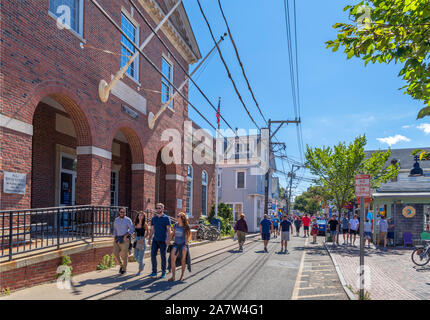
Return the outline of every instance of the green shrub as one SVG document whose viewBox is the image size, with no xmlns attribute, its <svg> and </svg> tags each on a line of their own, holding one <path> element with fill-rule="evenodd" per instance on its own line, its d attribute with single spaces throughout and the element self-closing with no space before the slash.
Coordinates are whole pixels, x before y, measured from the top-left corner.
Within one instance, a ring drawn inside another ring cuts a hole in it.
<svg viewBox="0 0 430 320">
<path fill-rule="evenodd" d="M 70 272 L 70 277 L 74 276 L 73 275 L 73 267 L 71 266 L 72 262 L 70 256 L 66 255 L 62 257 L 62 262 L 60 266 L 64 266 L 68 268 Z M 62 273 L 57 273 L 56 277 L 58 278 L 66 273 L 66 271 L 64 270 L 60 272 Z"/>
<path fill-rule="evenodd" d="M 97 270 L 105 270 L 113 267 L 116 265 L 115 262 L 113 254 L 109 256 L 107 253 L 102 259 L 100 264 L 97 265 Z"/>
<path fill-rule="evenodd" d="M 11 292 L 10 288 L 6 287 L 7 288 L 2 289 L 0 295 L 10 295 L 11 293 Z"/>
</svg>

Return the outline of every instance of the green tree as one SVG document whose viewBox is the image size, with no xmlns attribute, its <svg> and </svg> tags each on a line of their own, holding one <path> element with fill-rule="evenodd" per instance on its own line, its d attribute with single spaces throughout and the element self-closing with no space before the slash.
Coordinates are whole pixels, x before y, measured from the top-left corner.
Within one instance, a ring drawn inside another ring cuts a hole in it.
<svg viewBox="0 0 430 320">
<path fill-rule="evenodd" d="M 339 212 L 340 212 L 347 202 L 355 198 L 354 189 L 355 175 L 360 173 L 371 174 L 371 186 L 373 189 L 377 188 L 382 184 L 398 176 L 399 166 L 392 164 L 386 167 L 386 163 L 391 153 L 391 149 L 385 152 L 382 151 L 374 152 L 367 160 L 364 151 L 364 147 L 367 142 L 365 136 L 360 136 L 347 146 L 343 141 L 333 147 L 312 148 L 307 145 L 305 166 L 315 175 L 319 177 L 319 184 L 333 200 Z"/>
<path fill-rule="evenodd" d="M 412 155 L 419 155 L 419 159 L 420 161 L 423 160 L 430 160 L 430 152 L 420 149 L 417 149 L 412 152 Z"/>
<path fill-rule="evenodd" d="M 399 74 L 408 84 L 399 89 L 406 89 L 405 93 L 410 95 L 415 99 L 423 101 L 426 106 L 419 111 L 417 119 L 430 115 L 430 1 L 426 0 L 367 0 L 354 5 L 345 6 L 344 11 L 348 11 L 349 17 L 355 23 L 336 23 L 333 27 L 338 30 L 337 39 L 326 42 L 328 48 L 332 48 L 332 51 L 337 51 L 339 46 L 343 46 L 348 59 L 355 56 L 363 59 L 366 66 L 368 62 L 389 63 L 402 63 L 403 67 Z"/>
</svg>

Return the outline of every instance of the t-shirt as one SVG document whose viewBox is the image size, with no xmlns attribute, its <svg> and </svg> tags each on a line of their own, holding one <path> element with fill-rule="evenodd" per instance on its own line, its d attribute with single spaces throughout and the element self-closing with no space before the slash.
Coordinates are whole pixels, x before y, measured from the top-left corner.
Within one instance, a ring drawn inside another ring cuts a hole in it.
<svg viewBox="0 0 430 320">
<path fill-rule="evenodd" d="M 359 221 L 358 219 L 352 219 L 349 221 L 351 230 L 356 230 L 358 229 Z"/>
<path fill-rule="evenodd" d="M 279 218 L 273 218 L 272 221 L 273 221 L 273 225 L 276 227 L 277 227 L 280 221 Z"/>
<path fill-rule="evenodd" d="M 282 232 L 289 232 L 290 230 L 291 222 L 287 220 L 283 220 L 281 223 Z"/>
<path fill-rule="evenodd" d="M 393 233 L 394 231 L 394 221 L 390 221 L 392 222 L 388 222 L 388 226 L 392 228 L 389 228 L 388 231 L 389 233 Z"/>
<path fill-rule="evenodd" d="M 329 223 L 330 231 L 336 231 L 337 227 L 338 223 L 339 224 L 337 220 L 329 220 L 328 225 Z"/>
<path fill-rule="evenodd" d="M 263 234 L 267 234 L 270 233 L 270 227 L 272 224 L 272 222 L 268 219 L 263 219 L 260 224 L 261 224 L 262 228 L 262 232 Z"/>
<path fill-rule="evenodd" d="M 166 227 L 171 225 L 171 222 L 170 217 L 163 213 L 160 218 L 156 214 L 151 220 L 151 226 L 154 226 L 154 236 L 153 240 L 156 241 L 166 241 L 167 239 L 167 232 Z"/>
<path fill-rule="evenodd" d="M 345 217 L 343 217 L 341 221 L 342 225 L 342 229 L 348 229 L 349 221 L 349 219 Z"/>
<path fill-rule="evenodd" d="M 379 231 L 382 232 L 387 232 L 388 228 L 388 223 L 385 219 L 381 219 L 379 223 Z"/>
<path fill-rule="evenodd" d="M 303 226 L 307 226 L 307 228 L 310 224 L 311 220 L 309 217 L 306 216 L 302 218 Z"/>
<path fill-rule="evenodd" d="M 364 222 L 364 232 L 371 232 L 371 222 Z"/>
<path fill-rule="evenodd" d="M 185 230 L 184 226 L 180 226 L 177 224 L 175 224 L 175 243 L 178 244 L 184 244 L 186 239 L 185 238 Z"/>
</svg>

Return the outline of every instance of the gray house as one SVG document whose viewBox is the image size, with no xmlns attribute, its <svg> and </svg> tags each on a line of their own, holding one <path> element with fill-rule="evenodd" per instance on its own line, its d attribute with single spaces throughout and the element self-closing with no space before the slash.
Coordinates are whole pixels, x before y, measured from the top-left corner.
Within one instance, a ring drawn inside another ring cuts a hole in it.
<svg viewBox="0 0 430 320">
<path fill-rule="evenodd" d="M 259 223 L 264 213 L 265 179 L 265 174 L 256 174 L 258 168 L 264 155 L 262 157 L 250 151 L 251 140 L 253 139 L 259 143 L 260 135 L 253 136 L 246 136 L 236 137 L 233 144 L 224 142 L 224 153 L 227 153 L 228 148 L 234 148 L 233 157 L 229 159 L 225 159 L 218 164 L 218 192 L 219 202 L 223 202 L 230 206 L 233 210 L 234 220 L 238 218 L 241 213 L 245 213 L 249 232 L 257 232 L 259 229 Z M 276 166 L 272 153 L 269 163 L 270 170 L 269 187 L 269 204 L 280 194 L 277 190 L 279 182 L 271 175 Z"/>
</svg>

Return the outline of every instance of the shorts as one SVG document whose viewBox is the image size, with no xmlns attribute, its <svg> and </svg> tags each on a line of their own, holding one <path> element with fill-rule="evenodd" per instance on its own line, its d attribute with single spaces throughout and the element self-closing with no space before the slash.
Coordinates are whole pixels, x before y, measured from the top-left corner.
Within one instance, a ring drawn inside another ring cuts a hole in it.
<svg viewBox="0 0 430 320">
<path fill-rule="evenodd" d="M 274 228 L 274 230 L 278 231 L 279 227 L 277 226 L 272 227 Z"/>
<path fill-rule="evenodd" d="M 289 241 L 290 239 L 290 232 L 282 232 L 281 235 L 281 241 Z"/>
<path fill-rule="evenodd" d="M 318 229 L 312 229 L 311 231 L 311 235 L 318 235 Z"/>
<path fill-rule="evenodd" d="M 349 234 L 353 235 L 357 235 L 357 230 L 355 230 L 351 229 L 349 232 Z"/>
<path fill-rule="evenodd" d="M 238 230 L 237 233 L 237 237 L 238 241 L 242 243 L 245 242 L 245 232 Z"/>
<path fill-rule="evenodd" d="M 394 239 L 394 232 L 388 232 L 387 235 L 387 239 Z"/>
<path fill-rule="evenodd" d="M 336 236 L 337 235 L 337 231 L 335 230 L 330 230 L 331 237 L 332 236 Z"/>
<path fill-rule="evenodd" d="M 372 239 L 373 237 L 372 232 L 364 232 L 364 238 L 367 239 Z"/>
<path fill-rule="evenodd" d="M 342 234 L 348 234 L 348 229 L 342 229 Z"/>
<path fill-rule="evenodd" d="M 262 233 L 262 240 L 270 240 L 270 233 Z"/>
<path fill-rule="evenodd" d="M 304 230 L 309 230 L 309 226 L 304 226 Z"/>
<path fill-rule="evenodd" d="M 379 232 L 379 237 L 381 238 L 385 238 L 387 234 L 387 232 Z"/>
</svg>

